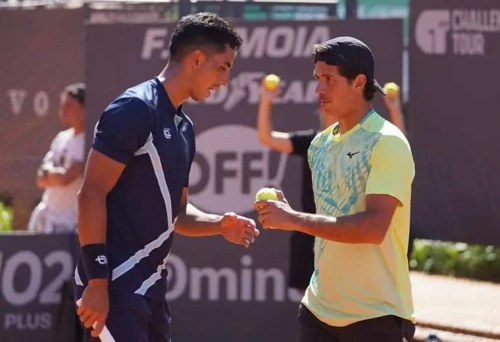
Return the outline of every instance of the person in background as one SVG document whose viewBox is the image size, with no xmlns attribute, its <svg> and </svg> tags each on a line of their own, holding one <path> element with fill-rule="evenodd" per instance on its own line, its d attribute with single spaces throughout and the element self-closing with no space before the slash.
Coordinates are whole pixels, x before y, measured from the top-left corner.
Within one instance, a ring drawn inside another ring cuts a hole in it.
<svg viewBox="0 0 500 342">
<path fill-rule="evenodd" d="M 271 117 L 272 109 L 272 102 L 278 91 L 278 87 L 267 87 L 264 79 L 262 84 L 260 101 L 258 111 L 257 127 L 259 140 L 262 144 L 277 152 L 285 153 L 300 156 L 302 160 L 301 205 L 304 212 L 311 213 L 315 213 L 316 211 L 310 170 L 307 157 L 307 152 L 312 141 L 317 134 L 330 126 L 337 121 L 336 117 L 324 115 L 319 111 L 319 125 L 318 129 L 314 128 L 289 132 L 282 132 L 273 130 Z M 303 294 L 308 285 L 314 269 L 314 236 L 302 233 L 303 232 L 293 231 L 290 238 L 288 277 L 288 287 L 297 289 Z"/>
<path fill-rule="evenodd" d="M 404 135 L 409 139 L 409 131 L 407 121 L 405 117 L 398 86 L 398 92 L 391 96 L 388 94 L 382 97 L 385 105 L 389 112 L 389 118 L 392 123 L 399 128 Z M 410 231 L 408 248 L 407 257 L 410 261 L 412 253 L 415 237 L 414 227 L 411 227 Z"/>
<path fill-rule="evenodd" d="M 405 118 L 403 112 L 400 96 L 399 88 L 394 82 L 390 82 L 385 85 L 384 89 L 391 86 L 395 88 L 394 93 L 387 91 L 387 95 L 383 96 L 383 100 L 386 107 L 388 109 L 391 123 L 392 123 L 400 129 L 403 134 L 408 135 L 407 132 L 408 132 Z"/>
<path fill-rule="evenodd" d="M 77 193 L 81 185 L 84 167 L 84 159 L 85 139 L 84 135 L 85 123 L 85 84 L 78 83 L 67 86 L 64 90 L 59 110 L 59 118 L 63 125 L 69 128 L 58 133 L 52 142 L 49 150 L 37 171 L 36 183 L 37 187 L 44 190 L 42 200 L 33 211 L 28 224 L 28 230 L 39 233 L 76 232 L 77 210 Z"/>
</svg>

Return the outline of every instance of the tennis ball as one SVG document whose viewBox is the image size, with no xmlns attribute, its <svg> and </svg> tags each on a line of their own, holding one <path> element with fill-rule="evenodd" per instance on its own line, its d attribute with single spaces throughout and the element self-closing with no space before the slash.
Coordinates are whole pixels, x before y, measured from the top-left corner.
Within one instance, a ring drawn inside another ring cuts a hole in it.
<svg viewBox="0 0 500 342">
<path fill-rule="evenodd" d="M 265 200 L 278 200 L 278 197 L 276 192 L 274 188 L 270 188 L 266 187 L 261 189 L 257 192 L 255 197 L 256 201 Z"/>
<path fill-rule="evenodd" d="M 280 79 L 277 75 L 273 74 L 270 74 L 266 76 L 264 80 L 264 85 L 267 90 L 272 91 L 276 90 L 279 87 Z"/>
<path fill-rule="evenodd" d="M 399 92 L 400 88 L 399 87 L 396 83 L 392 82 L 389 82 L 385 84 L 383 88 L 386 93 L 386 97 L 387 96 L 390 98 L 395 98 L 399 96 Z"/>
</svg>

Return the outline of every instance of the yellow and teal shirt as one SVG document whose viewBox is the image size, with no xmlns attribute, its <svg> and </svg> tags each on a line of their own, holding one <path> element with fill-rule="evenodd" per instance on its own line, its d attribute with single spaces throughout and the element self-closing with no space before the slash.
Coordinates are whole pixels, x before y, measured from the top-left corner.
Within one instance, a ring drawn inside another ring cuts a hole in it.
<svg viewBox="0 0 500 342">
<path fill-rule="evenodd" d="M 339 217 L 364 212 L 366 195 L 373 194 L 389 195 L 398 199 L 400 203 L 395 212 L 386 236 L 380 245 L 372 244 L 353 244 L 336 242 L 315 237 L 315 270 L 302 302 L 313 314 L 326 324 L 333 326 L 345 326 L 359 321 L 386 315 L 394 315 L 413 321 L 414 314 L 407 258 L 410 218 L 411 186 L 415 174 L 413 158 L 408 141 L 399 129 L 372 110 L 367 114 L 363 120 L 350 130 L 340 135 L 338 122 L 317 135 L 311 144 L 308 153 L 308 158 L 311 169 L 317 214 Z"/>
</svg>

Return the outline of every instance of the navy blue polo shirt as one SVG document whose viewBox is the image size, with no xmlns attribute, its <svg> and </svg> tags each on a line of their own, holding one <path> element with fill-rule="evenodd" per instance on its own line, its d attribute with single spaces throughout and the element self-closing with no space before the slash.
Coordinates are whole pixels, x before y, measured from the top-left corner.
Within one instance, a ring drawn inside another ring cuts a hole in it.
<svg viewBox="0 0 500 342">
<path fill-rule="evenodd" d="M 109 287 L 110 291 L 116 290 L 133 292 L 154 299 L 163 300 L 166 292 L 166 265 L 174 234 L 173 225 L 178 214 L 183 188 L 188 186 L 188 176 L 195 152 L 195 141 L 192 121 L 179 109 L 174 108 L 161 82 L 155 78 L 127 90 L 112 102 L 103 113 L 96 127 L 94 140 L 92 148 L 118 162 L 126 165 L 117 183 L 108 195 L 106 203 L 107 215 L 107 249 L 109 266 L 112 271 Z M 80 262 L 75 273 L 75 283 L 83 289 L 87 280 Z"/>
</svg>

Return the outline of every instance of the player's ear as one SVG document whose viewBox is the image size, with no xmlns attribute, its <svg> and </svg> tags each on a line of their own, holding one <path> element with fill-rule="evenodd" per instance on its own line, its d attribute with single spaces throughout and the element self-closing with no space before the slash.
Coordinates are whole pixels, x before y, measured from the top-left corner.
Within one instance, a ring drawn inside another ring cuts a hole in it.
<svg viewBox="0 0 500 342">
<path fill-rule="evenodd" d="M 204 53 L 200 50 L 195 50 L 189 54 L 190 63 L 192 68 L 195 69 L 201 67 L 206 60 L 206 54 Z"/>
<path fill-rule="evenodd" d="M 354 80 L 354 82 L 355 88 L 364 89 L 365 86 L 367 82 L 367 78 L 366 75 L 362 74 L 358 74 Z"/>
</svg>

